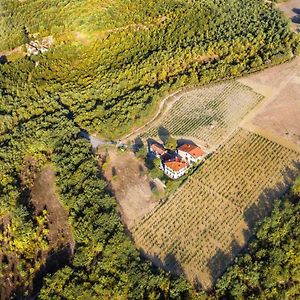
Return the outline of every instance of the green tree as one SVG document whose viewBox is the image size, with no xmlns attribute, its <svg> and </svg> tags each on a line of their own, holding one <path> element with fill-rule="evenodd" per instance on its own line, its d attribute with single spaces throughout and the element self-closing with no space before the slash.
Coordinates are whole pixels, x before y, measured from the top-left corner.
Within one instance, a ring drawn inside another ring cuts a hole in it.
<svg viewBox="0 0 300 300">
<path fill-rule="evenodd" d="M 173 151 L 176 150 L 177 146 L 177 140 L 174 138 L 170 136 L 169 136 L 164 144 L 165 148 L 166 148 Z"/>
</svg>

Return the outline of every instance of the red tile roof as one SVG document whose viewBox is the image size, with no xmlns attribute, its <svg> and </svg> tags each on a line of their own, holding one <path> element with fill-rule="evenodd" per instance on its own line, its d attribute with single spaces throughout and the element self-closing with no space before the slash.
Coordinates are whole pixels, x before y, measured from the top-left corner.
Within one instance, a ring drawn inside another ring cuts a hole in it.
<svg viewBox="0 0 300 300">
<path fill-rule="evenodd" d="M 187 164 L 185 162 L 179 161 L 169 161 L 171 162 L 166 162 L 165 165 L 169 168 L 176 172 L 187 167 Z"/>
<path fill-rule="evenodd" d="M 189 144 L 184 144 L 177 149 L 179 150 L 188 153 L 194 157 L 195 158 L 197 158 L 204 155 L 204 151 L 199 147 L 195 145 Z"/>
<path fill-rule="evenodd" d="M 162 146 L 158 144 L 155 143 L 150 146 L 151 150 L 161 155 L 165 153 L 166 151 L 166 149 Z"/>
</svg>

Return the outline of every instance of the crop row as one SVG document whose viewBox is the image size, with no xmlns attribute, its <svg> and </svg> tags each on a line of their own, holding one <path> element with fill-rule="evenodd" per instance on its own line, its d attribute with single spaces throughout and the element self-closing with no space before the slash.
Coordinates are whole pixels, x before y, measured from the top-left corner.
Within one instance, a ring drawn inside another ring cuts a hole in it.
<svg viewBox="0 0 300 300">
<path fill-rule="evenodd" d="M 197 277 L 200 282 L 209 285 L 211 273 L 217 274 L 223 272 L 221 268 L 215 270 L 212 261 L 219 252 L 226 254 L 225 265 L 229 263 L 231 258 L 245 243 L 249 236 L 252 224 L 262 214 L 266 214 L 275 197 L 292 178 L 298 166 L 300 159 L 299 154 L 255 134 L 239 129 L 210 159 L 206 161 L 199 171 L 188 179 L 166 202 L 162 204 L 142 220 L 140 224 L 133 229 L 133 236 L 137 245 L 150 255 L 157 256 L 163 261 L 168 254 L 172 253 L 180 263 L 188 277 Z"/>
<path fill-rule="evenodd" d="M 182 95 L 168 112 L 164 116 L 158 126 L 151 127 L 148 131 L 143 134 L 143 138 L 159 136 L 159 127 L 164 128 L 170 134 L 179 137 L 194 137 L 211 146 L 216 146 L 223 142 L 228 136 L 238 125 L 241 120 L 263 97 L 254 92 L 249 88 L 236 81 L 229 81 L 231 82 L 221 83 L 204 88 L 199 88 L 188 92 Z"/>
</svg>

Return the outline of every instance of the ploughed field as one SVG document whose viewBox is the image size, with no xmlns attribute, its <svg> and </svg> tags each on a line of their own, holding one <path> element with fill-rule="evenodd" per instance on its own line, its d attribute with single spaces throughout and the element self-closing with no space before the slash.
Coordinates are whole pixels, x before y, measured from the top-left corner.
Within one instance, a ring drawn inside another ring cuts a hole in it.
<svg viewBox="0 0 300 300">
<path fill-rule="evenodd" d="M 256 134 L 243 129 L 237 129 L 231 136 L 228 141 L 215 152 L 213 156 L 168 199 L 143 218 L 141 222 L 132 231 L 133 237 L 138 247 L 156 264 L 162 266 L 174 273 L 184 273 L 191 282 L 206 289 L 210 288 L 236 255 L 246 243 L 250 236 L 255 222 L 269 213 L 276 198 L 280 196 L 287 186 L 295 177 L 300 165 L 300 154 Z"/>
<path fill-rule="evenodd" d="M 207 147 L 211 148 L 215 148 L 225 141 L 228 137 L 236 128 L 245 115 L 258 104 L 259 101 L 263 99 L 263 96 L 253 91 L 251 88 L 236 81 L 228 81 L 201 88 L 194 88 L 182 94 L 170 109 L 165 112 L 148 130 L 141 135 L 144 138 L 154 138 L 158 136 L 163 139 L 169 135 L 179 138 L 190 138 Z"/>
</svg>

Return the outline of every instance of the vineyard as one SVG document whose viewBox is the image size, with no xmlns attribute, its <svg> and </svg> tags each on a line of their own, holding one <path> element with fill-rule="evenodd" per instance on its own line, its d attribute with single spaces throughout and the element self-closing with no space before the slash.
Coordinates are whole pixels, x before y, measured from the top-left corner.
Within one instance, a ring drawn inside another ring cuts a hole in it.
<svg viewBox="0 0 300 300">
<path fill-rule="evenodd" d="M 174 193 L 168 200 L 160 205 L 142 220 L 139 225 L 134 228 L 133 235 L 136 243 L 153 262 L 175 273 L 184 272 L 190 281 L 205 288 L 210 288 L 215 280 L 217 279 L 250 237 L 254 222 L 266 215 L 270 210 L 275 198 L 279 196 L 287 185 L 294 177 L 300 163 L 300 154 L 283 147 L 260 136 L 239 128 L 230 138 L 202 167 L 199 171 L 188 179 L 181 188 Z"/>
<path fill-rule="evenodd" d="M 206 87 L 191 90 L 183 94 L 175 103 L 170 110 L 165 113 L 159 122 L 146 131 L 142 136 L 144 138 L 153 138 L 159 135 L 160 137 L 165 133 L 160 133 L 159 128 L 163 128 L 162 132 L 178 137 L 190 137 L 198 139 L 201 144 L 213 147 L 220 145 L 236 128 L 242 119 L 263 97 L 256 93 L 250 88 L 236 81 L 228 81 L 230 82 L 220 83 Z"/>
</svg>

